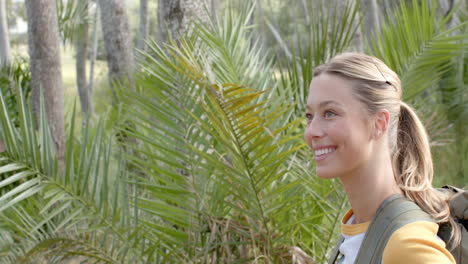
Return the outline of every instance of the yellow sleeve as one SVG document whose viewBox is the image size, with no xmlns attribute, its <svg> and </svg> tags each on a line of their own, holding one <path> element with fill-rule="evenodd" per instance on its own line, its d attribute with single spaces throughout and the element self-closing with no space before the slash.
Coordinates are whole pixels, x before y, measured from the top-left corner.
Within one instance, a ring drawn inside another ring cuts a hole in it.
<svg viewBox="0 0 468 264">
<path fill-rule="evenodd" d="M 383 264 L 399 264 L 403 263 L 420 264 L 431 264 L 435 263 L 442 264 L 456 264 L 455 260 L 448 250 L 445 247 L 445 243 L 436 237 L 438 229 L 438 225 L 435 223 L 424 221 L 418 221 L 405 225 L 393 233 L 388 242 L 383 253 Z"/>
</svg>

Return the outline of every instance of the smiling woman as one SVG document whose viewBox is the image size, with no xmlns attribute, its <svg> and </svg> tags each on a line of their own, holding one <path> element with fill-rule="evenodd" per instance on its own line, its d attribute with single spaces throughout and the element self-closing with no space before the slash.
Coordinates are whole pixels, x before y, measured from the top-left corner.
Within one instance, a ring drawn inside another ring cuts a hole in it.
<svg viewBox="0 0 468 264">
<path fill-rule="evenodd" d="M 309 110 L 307 114 L 308 122 L 308 128 L 305 134 L 306 140 L 309 145 L 314 151 L 314 157 L 316 162 L 317 176 L 324 178 L 345 177 L 352 174 L 353 170 L 359 167 L 361 162 L 369 159 L 370 152 L 368 146 L 370 142 L 367 141 L 369 130 L 364 117 L 366 114 L 362 108 L 360 102 L 353 98 L 351 83 L 344 79 L 330 74 L 324 74 L 314 78 L 307 105 Z"/>
<path fill-rule="evenodd" d="M 306 109 L 307 125 L 304 136 L 307 143 L 314 153 L 317 175 L 324 179 L 338 178 L 342 183 L 352 207 L 342 220 L 342 242 L 339 246 L 339 251 L 342 255 L 341 263 L 456 263 L 443 241 L 437 238 L 438 224 L 447 222 L 456 228 L 446 202 L 446 198 L 432 188 L 432 162 L 427 135 L 423 126 L 411 107 L 401 101 L 401 89 L 400 80 L 396 73 L 377 58 L 357 53 L 344 53 L 333 58 L 327 63 L 316 68 L 309 92 Z M 384 245 L 379 254 L 364 252 L 361 248 L 368 236 L 374 236 L 372 226 L 380 212 L 395 199 L 407 199 L 417 211 L 421 212 L 422 218 L 410 219 L 394 230 L 390 238 L 381 238 L 379 244 Z M 451 248 L 459 242 L 458 233 L 453 231 Z M 366 254 L 376 261 L 365 260 Z M 337 254 L 328 262 L 335 263 Z"/>
</svg>

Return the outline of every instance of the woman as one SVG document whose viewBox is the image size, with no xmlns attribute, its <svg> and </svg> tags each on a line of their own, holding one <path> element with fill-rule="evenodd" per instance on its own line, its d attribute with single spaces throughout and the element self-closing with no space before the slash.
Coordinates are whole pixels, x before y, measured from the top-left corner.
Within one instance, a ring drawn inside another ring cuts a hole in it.
<svg viewBox="0 0 468 264">
<path fill-rule="evenodd" d="M 444 242 L 437 237 L 438 223 L 447 222 L 455 227 L 446 199 L 431 187 L 433 169 L 428 138 L 423 126 L 411 107 L 401 101 L 402 91 L 399 76 L 378 59 L 367 55 L 353 53 L 344 53 L 333 58 L 327 63 L 316 68 L 309 92 L 306 109 L 307 127 L 305 131 L 305 140 L 314 153 L 317 175 L 325 179 L 338 178 L 342 183 L 352 208 L 342 219 L 342 233 L 344 240 L 339 249 L 342 255 L 340 263 L 354 263 L 368 226 L 383 202 L 394 195 L 403 195 L 414 202 L 435 221 L 418 221 L 405 225 L 392 234 L 383 251 L 382 260 L 384 264 L 401 263 L 455 263 Z M 453 242 L 459 239 L 454 231 L 452 237 Z"/>
</svg>

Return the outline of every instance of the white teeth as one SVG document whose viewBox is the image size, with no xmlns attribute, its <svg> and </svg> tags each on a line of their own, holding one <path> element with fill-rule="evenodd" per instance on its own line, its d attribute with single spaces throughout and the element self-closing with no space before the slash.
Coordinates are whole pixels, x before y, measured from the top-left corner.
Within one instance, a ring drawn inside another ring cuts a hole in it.
<svg viewBox="0 0 468 264">
<path fill-rule="evenodd" d="M 336 149 L 332 148 L 325 148 L 327 149 L 322 149 L 316 150 L 314 154 L 317 156 L 318 156 L 322 155 L 327 154 L 334 151 Z"/>
</svg>

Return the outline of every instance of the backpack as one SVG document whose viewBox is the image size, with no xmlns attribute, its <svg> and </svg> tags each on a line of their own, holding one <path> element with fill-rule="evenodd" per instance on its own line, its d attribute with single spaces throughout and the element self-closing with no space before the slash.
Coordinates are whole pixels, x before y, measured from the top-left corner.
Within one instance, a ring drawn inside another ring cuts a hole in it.
<svg viewBox="0 0 468 264">
<path fill-rule="evenodd" d="M 444 192 L 450 197 L 449 204 L 451 214 L 455 219 L 457 221 L 461 231 L 461 239 L 460 243 L 457 247 L 450 251 L 454 257 L 457 263 L 462 263 L 460 264 L 468 263 L 468 191 L 458 188 L 451 186 L 445 186 L 437 190 Z M 443 239 L 446 244 L 448 244 L 450 239 L 451 227 L 447 224 L 440 224 L 439 227 L 438 236 Z"/>
<path fill-rule="evenodd" d="M 380 264 L 382 259 L 383 250 L 392 234 L 401 227 L 412 222 L 419 221 L 434 221 L 428 214 L 423 211 L 413 202 L 401 195 L 394 195 L 384 201 L 377 211 L 367 231 L 355 261 L 356 264 Z M 450 186 L 445 186 L 439 190 L 449 195 L 449 205 L 452 215 L 459 224 L 461 233 L 461 242 L 457 247 L 450 251 L 458 264 L 468 264 L 468 191 Z M 439 227 L 438 235 L 447 245 L 449 244 L 450 228 L 449 224 L 441 224 Z M 344 239 L 341 235 L 329 259 L 328 264 L 334 264 L 338 258 L 339 252 L 339 247 Z"/>
</svg>

